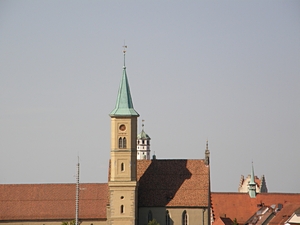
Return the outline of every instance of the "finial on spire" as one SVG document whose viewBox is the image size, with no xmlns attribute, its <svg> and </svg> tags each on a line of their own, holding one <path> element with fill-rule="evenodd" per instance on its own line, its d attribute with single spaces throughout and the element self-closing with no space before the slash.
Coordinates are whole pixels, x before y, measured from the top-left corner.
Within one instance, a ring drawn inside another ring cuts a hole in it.
<svg viewBox="0 0 300 225">
<path fill-rule="evenodd" d="M 124 60 L 124 68 L 126 68 L 125 65 L 125 57 L 127 46 L 126 44 L 125 46 L 125 39 L 124 42 L 123 48 Z"/>
<path fill-rule="evenodd" d="M 142 120 L 142 130 L 144 130 L 144 124 L 145 120 Z"/>
<path fill-rule="evenodd" d="M 208 150 L 208 138 L 206 141 L 206 150 Z"/>
</svg>

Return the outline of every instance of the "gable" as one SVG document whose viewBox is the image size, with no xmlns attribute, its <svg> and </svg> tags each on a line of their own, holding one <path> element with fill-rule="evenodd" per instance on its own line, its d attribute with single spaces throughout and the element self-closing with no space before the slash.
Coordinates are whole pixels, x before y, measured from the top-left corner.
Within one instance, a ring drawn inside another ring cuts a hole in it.
<svg viewBox="0 0 300 225">
<path fill-rule="evenodd" d="M 158 207 L 162 206 L 193 207 L 208 207 L 209 191 L 209 168 L 205 165 L 204 160 L 137 160 L 137 175 L 139 183 L 138 196 L 138 203 L 139 207 Z"/>
</svg>

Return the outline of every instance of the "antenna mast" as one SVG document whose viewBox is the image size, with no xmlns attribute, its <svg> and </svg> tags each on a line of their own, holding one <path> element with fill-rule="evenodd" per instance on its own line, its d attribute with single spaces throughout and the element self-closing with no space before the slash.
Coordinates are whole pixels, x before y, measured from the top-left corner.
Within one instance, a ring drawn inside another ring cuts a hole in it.
<svg viewBox="0 0 300 225">
<path fill-rule="evenodd" d="M 75 212 L 76 210 L 75 215 L 75 225 L 79 225 L 78 219 L 79 213 L 79 175 L 80 170 L 79 155 L 78 157 L 77 169 L 76 182 L 76 204 L 75 209 L 76 207 Z"/>
</svg>

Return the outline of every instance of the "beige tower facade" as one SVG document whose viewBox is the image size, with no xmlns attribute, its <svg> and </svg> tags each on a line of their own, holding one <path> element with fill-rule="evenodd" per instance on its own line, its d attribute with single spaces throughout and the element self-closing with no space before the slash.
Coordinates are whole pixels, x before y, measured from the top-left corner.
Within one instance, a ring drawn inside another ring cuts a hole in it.
<svg viewBox="0 0 300 225">
<path fill-rule="evenodd" d="M 123 74 L 119 90 L 115 109 L 110 113 L 111 121 L 111 140 L 110 163 L 110 175 L 108 184 L 109 190 L 109 203 L 107 213 L 107 222 L 111 225 L 137 225 L 137 187 L 138 189 L 137 180 L 137 152 L 136 148 L 137 136 L 137 117 L 140 115 L 134 110 L 131 97 L 126 71 L 126 68 L 124 64 L 123 70 Z"/>
</svg>

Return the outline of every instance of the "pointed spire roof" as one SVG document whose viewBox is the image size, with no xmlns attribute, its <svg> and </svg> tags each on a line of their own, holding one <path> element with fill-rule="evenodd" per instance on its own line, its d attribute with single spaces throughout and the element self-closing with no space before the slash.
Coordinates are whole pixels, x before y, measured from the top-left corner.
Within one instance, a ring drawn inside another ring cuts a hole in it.
<svg viewBox="0 0 300 225">
<path fill-rule="evenodd" d="M 254 174 L 253 162 L 252 161 L 252 165 L 251 174 L 250 181 L 248 185 L 249 193 L 249 195 L 251 198 L 255 198 L 256 196 L 256 186 Z"/>
<path fill-rule="evenodd" d="M 131 96 L 130 89 L 127 76 L 125 62 L 125 53 L 126 51 L 124 49 L 124 60 L 123 73 L 121 81 L 119 88 L 116 104 L 115 108 L 110 114 L 110 116 L 139 116 L 139 115 L 135 110 L 133 106 L 133 104 Z"/>
<path fill-rule="evenodd" d="M 251 175 L 249 184 L 252 185 L 250 184 L 254 185 L 256 184 L 255 181 L 254 172 L 253 161 L 252 164 Z"/>
<path fill-rule="evenodd" d="M 205 164 L 208 165 L 209 165 L 209 162 L 210 152 L 208 148 L 208 138 L 206 141 L 205 157 Z"/>
</svg>

